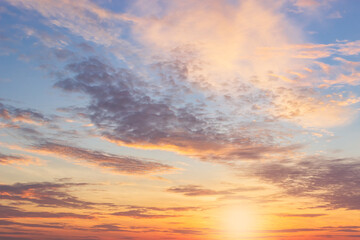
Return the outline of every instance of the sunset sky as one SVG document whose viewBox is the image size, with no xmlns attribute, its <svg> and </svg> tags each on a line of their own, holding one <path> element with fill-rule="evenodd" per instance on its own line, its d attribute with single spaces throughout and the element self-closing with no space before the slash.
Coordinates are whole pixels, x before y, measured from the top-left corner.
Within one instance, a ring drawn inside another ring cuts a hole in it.
<svg viewBox="0 0 360 240">
<path fill-rule="evenodd" d="M 0 240 L 55 240 L 64 239 L 87 240 L 245 240 L 258 239 L 283 240 L 360 239 L 360 1 L 356 0 L 0 0 Z"/>
</svg>

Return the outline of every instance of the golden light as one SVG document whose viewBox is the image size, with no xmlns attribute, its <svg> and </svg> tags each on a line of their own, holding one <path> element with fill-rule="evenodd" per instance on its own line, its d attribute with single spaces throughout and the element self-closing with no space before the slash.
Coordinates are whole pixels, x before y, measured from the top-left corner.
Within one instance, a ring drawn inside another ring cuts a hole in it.
<svg viewBox="0 0 360 240">
<path fill-rule="evenodd" d="M 250 206 L 240 205 L 234 206 L 226 206 L 222 211 L 220 215 L 221 228 L 227 236 L 231 239 L 238 239 L 241 237 L 245 237 L 251 235 L 253 235 L 255 230 L 259 229 L 257 216 L 256 212 L 254 208 Z"/>
</svg>

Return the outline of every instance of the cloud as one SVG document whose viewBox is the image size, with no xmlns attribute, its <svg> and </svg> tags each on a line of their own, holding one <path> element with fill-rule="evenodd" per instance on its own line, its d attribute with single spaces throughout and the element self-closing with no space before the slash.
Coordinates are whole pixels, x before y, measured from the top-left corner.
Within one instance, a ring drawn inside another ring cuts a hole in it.
<svg viewBox="0 0 360 240">
<path fill-rule="evenodd" d="M 352 210 L 356 210 L 360 209 L 360 196 L 359 192 L 360 180 L 359 176 L 360 168 L 360 164 L 358 159 L 330 159 L 323 157 L 310 157 L 299 162 L 287 161 L 271 162 L 260 164 L 250 171 L 257 177 L 268 183 L 272 183 L 280 187 L 283 191 L 291 196 L 313 197 L 323 201 L 325 207 L 333 209 L 340 208 L 344 208 Z"/>
<path fill-rule="evenodd" d="M 40 212 L 24 211 L 18 208 L 9 206 L 1 205 L 0 206 L 0 218 L 67 218 L 88 219 L 93 219 L 94 217 L 87 215 L 73 213 L 61 212 Z"/>
<path fill-rule="evenodd" d="M 354 118 L 354 106 L 360 101 L 356 94 L 340 94 L 344 87 L 359 85 L 358 64 L 346 59 L 354 59 L 360 50 L 358 42 L 339 42 L 331 44 L 305 44 L 301 26 L 282 13 L 284 1 L 188 1 L 130 1 L 129 6 L 133 7 L 130 14 L 115 13 L 100 7 L 94 1 L 42 0 L 8 0 L 9 4 L 22 9 L 35 10 L 43 17 L 39 21 L 64 33 L 81 36 L 89 42 L 71 46 L 67 40 L 44 34 L 39 30 L 25 29 L 29 36 L 36 36 L 50 47 L 65 47 L 51 51 L 65 67 L 62 72 L 50 75 L 57 77 L 55 87 L 69 93 L 73 92 L 88 100 L 86 107 L 78 106 L 74 111 L 91 122 L 95 135 L 120 145 L 148 149 L 170 150 L 206 161 L 222 162 L 230 164 L 239 160 L 260 160 L 247 173 L 279 187 L 288 195 L 299 197 L 314 197 L 330 208 L 359 209 L 359 166 L 354 159 L 331 159 L 311 158 L 297 162 L 271 160 L 278 159 L 297 158 L 302 144 L 292 144 L 293 136 L 300 130 L 296 127 L 332 127 L 347 124 Z M 117 173 L 139 175 L 170 171 L 175 168 L 167 164 L 79 147 L 68 142 L 37 138 L 31 141 L 32 150 L 41 154 L 48 154 L 88 164 Z M 64 207 L 74 209 L 92 209 L 103 205 L 79 199 L 69 191 L 78 185 L 45 182 L 41 183 L 20 183 L 0 186 L 2 197 L 8 202 L 30 204 L 42 207 Z M 44 124 L 50 124 L 51 119 L 34 110 L 23 109 L 1 104 L 0 113 L 2 125 L 30 136 L 40 135 L 37 129 Z M 184 216 L 183 211 L 197 211 L 195 207 L 154 207 L 122 206 L 106 217 L 119 217 L 149 220 Z M 217 189 L 199 185 L 181 185 L 168 188 L 167 192 L 188 196 L 240 197 L 236 193 L 261 190 L 249 187 Z M 100 49 L 125 58 L 120 64 L 123 68 L 115 66 L 121 61 L 94 57 L 84 58 L 74 52 L 77 47 L 86 56 L 95 52 L 96 44 L 102 45 Z M 6 218 L 10 216 L 31 217 L 37 213 L 10 207 L 0 212 Z M 298 8 L 315 9 L 327 1 L 298 0 L 292 1 Z M 105 224 L 94 225 L 94 231 L 123 231 L 123 225 Z M 281 213 L 276 216 L 310 218 L 325 216 L 317 213 Z M 21 156 L 1 154 L 0 162 L 22 161 Z M 200 233 L 196 229 L 178 228 L 167 233 L 194 234 Z M 283 233 L 310 232 L 310 228 L 274 230 Z M 37 212 L 40 216 L 55 217 L 55 213 Z M 82 214 L 71 217 L 87 218 Z M 58 135 L 65 138 L 62 132 L 58 129 Z M 356 229 L 345 229 L 341 231 L 355 231 Z M 296 140 L 304 136 L 295 135 Z M 130 52 L 135 54 L 127 59 Z M 56 213 L 61 217 L 70 216 Z"/>
<path fill-rule="evenodd" d="M 299 7 L 316 7 L 320 5 L 320 2 L 316 0 L 296 0 L 294 4 L 295 5 Z"/>
<path fill-rule="evenodd" d="M 2 199 L 10 200 L 19 203 L 26 202 L 30 202 L 35 204 L 41 207 L 57 207 L 76 208 L 83 209 L 92 208 L 98 204 L 90 202 L 79 200 L 78 198 L 71 195 L 66 192 L 72 187 L 88 185 L 84 183 L 62 183 L 40 182 L 36 183 L 17 183 L 10 185 L 0 185 L 0 194 Z"/>
<path fill-rule="evenodd" d="M 5 105 L 1 103 L 0 104 L 0 117 L 3 121 L 12 122 L 17 122 L 30 124 L 37 125 L 41 125 L 46 123 L 50 120 L 47 118 L 42 114 L 36 111 L 29 109 L 16 108 L 16 107 Z"/>
<path fill-rule="evenodd" d="M 292 228 L 288 229 L 284 229 L 270 230 L 263 230 L 258 232 L 269 233 L 289 233 L 304 232 L 308 232 L 319 231 L 319 229 L 315 228 L 295 228 L 291 229 Z"/>
<path fill-rule="evenodd" d="M 342 44 L 340 49 L 339 50 L 340 53 L 346 56 L 356 55 L 360 53 L 360 40 L 356 40 L 358 41 L 354 41 L 345 43 Z"/>
<path fill-rule="evenodd" d="M 207 161 L 228 162 L 243 160 L 273 159 L 296 153 L 303 146 L 294 144 L 279 145 L 280 139 L 291 139 L 291 131 L 285 127 L 290 123 L 307 128 L 315 127 L 326 128 L 347 124 L 355 118 L 357 110 L 352 106 L 358 102 L 357 96 L 345 97 L 338 101 L 335 96 L 325 96 L 320 89 L 337 84 L 357 84 L 357 74 L 335 74 L 341 67 L 326 64 L 321 61 L 336 54 L 347 56 L 357 54 L 358 42 L 347 42 L 327 44 L 307 44 L 302 28 L 281 11 L 289 1 L 207 1 L 205 8 L 203 2 L 185 1 L 154 1 L 146 4 L 142 1 L 134 1 L 128 5 L 127 13 L 116 13 L 100 7 L 93 2 L 83 0 L 75 4 L 66 0 L 56 1 L 51 0 L 31 1 L 15 0 L 8 3 L 19 8 L 37 11 L 53 26 L 69 29 L 73 34 L 81 36 L 92 44 L 77 46 L 89 53 L 94 44 L 105 46 L 116 56 L 119 51 L 114 48 L 127 49 L 121 57 L 124 61 L 123 68 L 113 66 L 109 61 L 94 57 L 84 58 L 76 62 L 70 57 L 71 53 L 62 49 L 53 53 L 59 58 L 70 62 L 58 76 L 55 87 L 70 92 L 82 93 L 88 98 L 89 104 L 81 113 L 90 120 L 101 137 L 117 144 L 132 147 L 174 151 Z M 118 172 L 130 172 L 107 158 L 101 162 L 90 160 L 92 164 Z M 314 1 L 290 1 L 300 8 L 326 5 L 328 1 Z M 161 169 L 159 165 L 153 169 Z"/>
<path fill-rule="evenodd" d="M 118 212 L 112 213 L 112 215 L 119 216 L 123 216 L 135 218 L 161 218 L 178 217 L 182 215 L 174 214 L 174 213 L 188 211 L 194 211 L 203 210 L 202 208 L 196 207 L 149 207 L 133 206 L 131 205 L 126 207 L 127 210 Z"/>
<path fill-rule="evenodd" d="M 36 11 L 49 21 L 50 24 L 54 26 L 66 28 L 70 30 L 74 34 L 83 37 L 85 40 L 108 46 L 116 46 L 126 51 L 127 42 L 120 39 L 122 26 L 124 22 L 133 21 L 131 18 L 125 15 L 113 13 L 98 6 L 91 1 L 85 0 L 77 1 L 76 3 L 65 0 L 58 1 L 52 0 L 40 0 L 42 1 L 33 0 L 29 1 L 19 0 L 7 1 L 9 4 L 19 8 Z M 114 22 L 117 22 L 116 26 L 114 26 Z"/>
<path fill-rule="evenodd" d="M 207 234 L 203 231 L 207 229 L 202 229 L 198 230 L 200 229 L 190 228 L 185 228 L 183 229 L 171 229 L 170 232 L 175 233 L 181 234 L 198 235 L 204 235 Z"/>
<path fill-rule="evenodd" d="M 201 186 L 195 185 L 185 185 L 187 186 L 182 186 L 174 187 L 167 189 L 168 192 L 181 193 L 187 196 L 199 196 L 218 195 L 223 195 L 232 194 L 232 192 L 230 191 L 216 191 L 214 190 L 201 188 Z"/>
<path fill-rule="evenodd" d="M 212 102 L 208 103 L 203 99 L 196 103 L 192 103 L 183 96 L 196 97 L 191 93 L 187 93 L 186 85 L 181 85 L 181 75 L 171 75 L 167 78 L 159 79 L 163 84 L 163 89 L 159 90 L 156 86 L 146 81 L 127 69 L 117 69 L 94 57 L 78 62 L 72 63 L 67 66 L 67 71 L 74 73 L 70 76 L 60 79 L 55 86 L 66 91 L 84 93 L 90 98 L 88 107 L 83 112 L 100 131 L 101 135 L 106 139 L 121 145 L 133 147 L 171 150 L 190 155 L 206 160 L 259 159 L 265 156 L 287 154 L 301 147 L 300 145 L 280 146 L 272 144 L 270 127 L 274 127 L 273 123 L 235 123 L 224 114 L 217 112 L 211 107 Z"/>
<path fill-rule="evenodd" d="M 150 45 L 149 49 L 153 49 L 158 54 L 186 45 L 192 45 L 202 63 L 206 63 L 205 73 L 209 72 L 216 73 L 218 77 L 225 72 L 235 72 L 243 77 L 247 73 L 252 74 L 258 70 L 275 71 L 281 63 L 287 65 L 283 60 L 287 57 L 283 55 L 276 59 L 280 62 L 271 61 L 272 55 L 263 56 L 258 50 L 264 47 L 280 47 L 297 41 L 295 35 L 299 40 L 302 38 L 299 29 L 284 21 L 286 17 L 279 10 L 281 3 L 273 1 L 269 2 L 257 1 L 238 1 L 228 2 L 211 0 L 206 3 L 205 8 L 203 2 L 183 1 L 174 1 L 170 2 L 162 1 L 155 2 L 141 15 L 148 21 L 140 21 L 134 26 L 136 33 L 145 45 Z M 209 78 L 214 87 L 220 87 L 227 79 L 219 79 Z M 137 7 L 134 14 L 138 13 L 140 6 Z"/>
<path fill-rule="evenodd" d="M 310 84 L 312 79 L 295 80 L 293 84 L 269 81 L 269 72 L 286 79 L 291 79 L 285 74 L 309 67 L 311 60 L 330 56 L 333 52 L 322 49 L 299 49 L 296 45 L 304 45 L 305 38 L 301 28 L 291 21 L 281 12 L 282 8 L 288 1 L 244 1 L 226 2 L 219 0 L 208 1 L 204 9 L 203 4 L 190 1 L 151 1 L 151 4 L 140 1 L 133 1 L 129 6 L 126 13 L 115 13 L 100 7 L 92 2 L 83 0 L 74 4 L 66 0 L 56 1 L 51 0 L 33 1 L 16 0 L 8 3 L 18 7 L 37 11 L 54 25 L 67 28 L 75 34 L 83 36 L 85 40 L 108 46 L 115 55 L 119 55 L 132 68 L 136 65 L 142 73 L 153 74 L 147 67 L 154 64 L 154 57 L 166 63 L 170 59 L 183 65 L 170 77 L 180 76 L 189 84 L 189 89 L 200 88 L 205 95 L 225 96 L 234 99 L 231 103 L 238 107 L 247 106 L 243 101 L 239 101 L 239 85 L 249 83 L 254 89 L 264 93 L 262 98 L 252 104 L 260 106 L 263 114 L 309 127 L 320 127 L 319 122 L 330 123 L 323 127 L 331 127 L 348 123 L 352 118 L 351 110 L 328 103 L 321 105 L 322 99 L 317 95 L 302 98 L 302 89 L 293 88 L 298 84 Z M 321 5 L 327 5 L 329 1 L 301 0 L 292 2 L 299 7 L 311 7 Z M 272 88 L 292 89 L 291 94 L 272 97 L 278 95 Z M 317 117 L 332 118 L 340 115 L 351 117 L 330 121 L 316 121 Z M 342 50 L 343 54 L 353 54 L 357 51 L 355 45 Z M 295 115 L 288 112 L 290 102 L 299 106 Z M 184 61 L 175 59 L 174 52 L 182 52 L 175 54 Z M 257 112 L 252 110 L 251 115 L 255 116 Z M 122 31 L 127 33 L 126 37 L 122 35 Z M 121 47 L 120 52 L 113 49 Z M 147 54 L 136 54 L 140 51 Z M 132 51 L 130 55 L 124 52 Z"/>
<path fill-rule="evenodd" d="M 311 218 L 325 216 L 328 214 L 300 214 L 284 213 L 278 213 L 280 214 L 275 214 L 276 216 L 283 217 L 300 217 Z"/>
<path fill-rule="evenodd" d="M 8 226 L 12 225 L 19 226 L 35 228 L 50 228 L 59 229 L 63 229 L 65 224 L 57 224 L 53 223 L 47 224 L 37 224 L 25 223 L 17 222 L 6 220 L 0 220 L 0 226 Z"/>
<path fill-rule="evenodd" d="M 66 28 L 88 41 L 108 47 L 116 55 L 114 48 L 118 47 L 132 51 L 132 57 L 126 56 L 127 69 L 114 67 L 107 61 L 92 57 L 68 64 L 62 73 L 67 76 L 59 78 L 55 86 L 65 91 L 82 93 L 89 98 L 89 104 L 83 113 L 97 127 L 99 135 L 108 140 L 118 144 L 132 147 L 169 150 L 206 160 L 227 162 L 231 160 L 272 158 L 294 153 L 303 146 L 291 144 L 280 146 L 276 138 L 284 138 L 291 134 L 284 126 L 289 122 L 305 127 L 332 127 L 347 124 L 355 118 L 355 112 L 352 106 L 357 98 L 343 99 L 341 103 L 313 89 L 321 84 L 332 85 L 327 82 L 317 83 L 315 79 L 323 79 L 304 70 L 314 66 L 314 61 L 338 53 L 347 54 L 356 52 L 356 47 L 348 43 L 328 44 L 306 44 L 301 28 L 291 21 L 281 11 L 286 1 L 278 2 L 251 1 L 231 2 L 211 0 L 206 5 L 189 1 L 154 1 L 141 8 L 143 1 L 135 1 L 130 4 L 126 14 L 112 12 L 102 8 L 93 2 L 83 0 L 76 4 L 68 1 L 55 1 L 51 0 L 29 1 L 16 0 L 8 3 L 17 7 L 37 11 L 53 25 Z M 327 1 L 295 1 L 298 7 L 314 6 Z M 70 52 L 57 51 L 57 56 L 65 60 Z M 121 34 L 126 31 L 127 37 Z"/>
<path fill-rule="evenodd" d="M 4 154 L 0 153 L 0 163 L 1 165 L 16 164 L 22 165 L 35 164 L 39 164 L 40 160 L 34 157 L 31 157 L 23 155 L 12 155 Z"/>
<path fill-rule="evenodd" d="M 256 191 L 264 189 L 261 187 L 243 187 L 235 188 L 224 190 L 214 190 L 201 187 L 203 186 L 195 185 L 181 185 L 183 186 L 172 187 L 167 189 L 168 192 L 179 193 L 183 194 L 186 196 L 202 196 L 223 195 L 231 195 L 240 192 Z"/>
<path fill-rule="evenodd" d="M 293 12 L 297 13 L 301 13 L 306 12 L 304 13 L 309 13 L 309 12 L 315 15 L 317 15 L 321 12 L 319 11 L 325 9 L 329 8 L 331 2 L 335 2 L 337 0 L 290 0 L 292 3 L 297 9 L 297 10 Z"/>
<path fill-rule="evenodd" d="M 1 235 L 5 235 L 6 239 L 11 240 L 33 240 L 33 238 L 26 237 L 22 237 L 8 236 L 10 234 L 28 234 L 24 232 L 20 232 L 16 231 L 17 232 L 12 232 L 8 233 L 8 232 Z"/>
<path fill-rule="evenodd" d="M 66 49 L 56 49 L 55 51 L 54 49 L 54 54 L 58 60 L 65 60 L 69 58 L 74 56 L 75 54 L 73 52 Z"/>
<path fill-rule="evenodd" d="M 82 51 L 91 53 L 95 51 L 93 47 L 85 42 L 81 42 L 83 43 L 80 43 L 76 46 L 79 47 Z"/>
<path fill-rule="evenodd" d="M 340 44 L 305 44 L 301 29 L 280 12 L 281 7 L 284 2 L 276 4 L 273 0 L 269 5 L 263 1 L 240 1 L 233 5 L 222 1 L 209 1 L 205 7 L 200 3 L 196 4 L 192 1 L 184 1 L 167 3 L 160 1 L 147 11 L 158 17 L 137 23 L 134 27 L 146 49 L 150 49 L 150 55 L 165 55 L 163 59 L 173 58 L 172 52 L 181 49 L 190 49 L 188 53 L 183 54 L 183 58 L 190 58 L 185 66 L 186 81 L 192 83 L 194 88 L 200 86 L 205 94 L 211 93 L 233 99 L 230 104 L 238 107 L 238 112 L 247 112 L 253 117 L 259 114 L 270 118 L 288 121 L 307 127 L 330 127 L 347 124 L 353 119 L 354 109 L 338 106 L 329 101 L 325 101 L 319 92 L 313 90 L 315 78 L 303 75 L 303 69 L 313 65 L 315 60 L 329 57 L 343 50 L 344 46 Z M 327 1 L 297 1 L 298 6 L 307 7 L 327 4 Z M 258 92 L 263 93 L 261 98 L 251 97 L 250 92 L 239 91 L 240 84 L 247 84 L 252 92 Z M 247 107 L 251 98 L 251 103 L 260 111 L 248 111 Z M 305 77 L 292 76 L 291 72 L 297 72 Z M 274 79 L 270 76 L 280 76 Z M 330 118 L 332 121 L 323 121 Z M 345 116 L 341 118 L 336 116 Z"/>
<path fill-rule="evenodd" d="M 144 210 L 143 210 L 137 209 L 139 210 L 131 210 L 119 212 L 114 213 L 111 215 L 118 216 L 123 216 L 135 218 L 146 218 L 150 219 L 159 218 L 178 217 L 178 215 L 174 215 L 156 214 L 152 214 L 148 213 Z"/>
<path fill-rule="evenodd" d="M 34 145 L 35 152 L 42 153 L 48 153 L 62 156 L 87 162 L 96 166 L 106 169 L 110 170 L 116 173 L 129 174 L 137 174 L 152 173 L 168 171 L 174 169 L 174 168 L 168 165 L 160 163 L 150 161 L 146 161 L 130 157 L 120 156 L 92 150 L 50 142 L 45 142 L 45 143 Z"/>
<path fill-rule="evenodd" d="M 57 33 L 49 33 L 44 31 L 40 31 L 36 29 L 28 27 L 21 27 L 21 30 L 25 33 L 26 37 L 34 37 L 38 39 L 41 43 L 50 48 L 59 48 L 59 49 L 67 45 L 69 41 L 69 39 L 64 35 Z"/>
<path fill-rule="evenodd" d="M 122 227 L 117 226 L 119 225 L 113 224 L 100 224 L 92 226 L 92 229 L 96 231 L 103 231 L 107 232 L 109 231 L 124 232 L 128 232 L 130 231 L 125 229 Z"/>
<path fill-rule="evenodd" d="M 334 238 L 339 239 L 340 237 L 344 237 L 344 239 L 352 238 L 352 237 L 356 238 L 356 235 L 350 235 L 352 234 L 344 235 L 339 235 L 340 232 L 357 232 L 358 226 L 324 226 L 325 227 L 307 228 L 292 228 L 264 230 L 257 231 L 255 232 L 262 233 L 288 233 L 309 232 L 323 232 L 322 236 L 321 234 L 316 235 L 312 235 L 312 237 L 324 239 L 322 238 Z M 281 236 L 289 239 L 289 235 L 285 236 Z M 325 233 L 326 232 L 329 234 L 325 235 Z M 270 237 L 274 237 L 272 236 L 267 236 Z"/>
</svg>

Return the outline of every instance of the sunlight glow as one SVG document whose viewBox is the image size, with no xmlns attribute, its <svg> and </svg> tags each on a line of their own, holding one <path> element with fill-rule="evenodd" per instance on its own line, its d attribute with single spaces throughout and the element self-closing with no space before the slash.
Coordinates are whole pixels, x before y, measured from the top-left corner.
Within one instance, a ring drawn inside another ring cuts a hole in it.
<svg viewBox="0 0 360 240">
<path fill-rule="evenodd" d="M 248 235 L 254 232 L 255 229 L 258 228 L 258 222 L 255 211 L 252 206 L 237 205 L 235 206 L 229 206 L 224 209 L 221 216 L 220 220 L 222 224 L 222 228 L 226 234 L 233 238 Z"/>
</svg>

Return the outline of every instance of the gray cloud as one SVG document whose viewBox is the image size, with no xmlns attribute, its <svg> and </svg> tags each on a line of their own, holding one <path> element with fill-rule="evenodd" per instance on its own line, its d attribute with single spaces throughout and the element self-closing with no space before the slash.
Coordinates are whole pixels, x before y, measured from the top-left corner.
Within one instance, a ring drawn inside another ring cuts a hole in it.
<svg viewBox="0 0 360 240">
<path fill-rule="evenodd" d="M 278 155 L 290 153 L 302 147 L 301 145 L 280 146 L 274 143 L 271 133 L 272 122 L 251 123 L 247 118 L 240 124 L 216 107 L 219 103 L 214 102 L 201 96 L 191 84 L 187 82 L 186 63 L 177 60 L 170 63 L 159 63 L 154 74 L 156 80 L 146 81 L 127 69 L 117 69 L 95 57 L 91 57 L 79 62 L 69 63 L 65 69 L 69 77 L 61 77 L 54 86 L 69 92 L 79 92 L 89 97 L 89 104 L 82 114 L 90 119 L 97 127 L 101 135 L 111 141 L 122 144 L 175 150 L 186 154 L 195 156 L 203 160 L 228 161 L 242 159 L 259 159 L 270 154 Z M 249 100 L 263 98 L 259 96 L 249 96 Z"/>
<path fill-rule="evenodd" d="M 48 224 L 37 224 L 25 223 L 17 222 L 6 220 L 0 220 L 0 226 L 13 226 L 11 225 L 19 226 L 35 228 L 48 228 L 63 229 L 65 225 L 66 224 L 58 224 L 54 223 Z"/>
<path fill-rule="evenodd" d="M 125 230 L 124 228 L 117 226 L 119 225 L 113 224 L 100 224 L 92 226 L 92 229 L 96 231 L 102 231 L 106 232 L 111 231 L 122 232 L 126 231 L 124 232 L 129 232 L 129 230 Z"/>
<path fill-rule="evenodd" d="M 0 119 L 10 122 L 18 121 L 19 122 L 32 123 L 41 124 L 45 123 L 49 121 L 49 119 L 47 118 L 42 114 L 34 110 L 29 109 L 25 109 L 14 107 L 9 105 L 5 105 L 1 103 L 0 104 Z"/>
<path fill-rule="evenodd" d="M 40 182 L 36 183 L 17 183 L 10 185 L 0 185 L 0 194 L 3 200 L 9 200 L 17 202 L 15 203 L 30 202 L 36 204 L 41 207 L 58 207 L 77 208 L 84 209 L 89 208 L 93 208 L 96 203 L 85 201 L 79 200 L 78 198 L 71 195 L 67 192 L 72 187 L 89 185 L 85 183 L 62 183 Z"/>
<path fill-rule="evenodd" d="M 48 152 L 82 160 L 100 167 L 106 169 L 110 170 L 117 173 L 134 174 L 141 174 L 148 173 L 161 172 L 168 171 L 175 168 L 168 165 L 151 161 L 146 161 L 131 157 L 123 156 L 119 156 L 102 152 L 100 151 L 95 151 L 78 147 L 64 145 L 62 144 L 50 142 L 47 142 L 33 146 L 37 150 Z"/>
<path fill-rule="evenodd" d="M 308 159 L 297 162 L 283 161 L 264 163 L 257 166 L 253 166 L 248 169 L 252 174 L 268 183 L 272 183 L 278 186 L 285 191 L 288 195 L 315 197 L 320 199 L 327 204 L 323 205 L 329 208 L 343 208 L 356 210 L 360 209 L 360 163 L 359 159 L 352 159 L 348 158 L 338 159 L 330 159 L 322 157 L 309 157 Z"/>
<path fill-rule="evenodd" d="M 94 217 L 87 215 L 73 213 L 61 212 L 47 212 L 41 211 L 43 212 L 24 211 L 18 208 L 4 205 L 0 205 L 0 218 L 73 218 L 86 219 L 90 219 L 94 218 Z"/>
<path fill-rule="evenodd" d="M 174 229 L 170 230 L 170 232 L 175 233 L 183 234 L 188 235 L 204 235 L 205 233 L 206 232 L 197 229 L 189 228 L 185 228 L 181 229 Z"/>
</svg>

